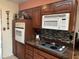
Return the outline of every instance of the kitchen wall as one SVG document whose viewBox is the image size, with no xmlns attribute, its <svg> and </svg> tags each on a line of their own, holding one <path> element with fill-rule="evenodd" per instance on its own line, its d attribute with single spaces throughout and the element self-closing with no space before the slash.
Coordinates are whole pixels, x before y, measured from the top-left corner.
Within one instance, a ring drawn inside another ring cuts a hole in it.
<svg viewBox="0 0 79 59">
<path fill-rule="evenodd" d="M 60 0 L 28 0 L 24 3 L 20 4 L 20 10 L 31 8 L 42 5 L 50 3 L 55 3 L 53 2 L 62 1 Z"/>
<path fill-rule="evenodd" d="M 77 17 L 76 28 L 77 33 L 79 30 L 79 4 L 78 2 L 77 14 Z"/>
<path fill-rule="evenodd" d="M 1 9 L 0 11 L 0 59 L 2 59 L 2 50 L 1 39 L 2 38 L 1 35 L 2 34 L 1 31 Z"/>
<path fill-rule="evenodd" d="M 10 19 L 9 21 L 10 23 L 10 29 L 8 31 L 7 29 L 4 31 L 2 30 L 2 35 L 3 39 L 2 37 L 3 49 L 3 57 L 7 57 L 11 55 L 12 55 L 12 26 L 13 14 L 18 12 L 18 4 L 11 2 L 7 0 L 0 0 L 0 10 L 2 10 L 2 28 L 3 30 L 3 27 L 7 28 L 7 23 L 6 16 L 6 12 L 5 11 L 9 10 L 10 12 L 10 17 L 9 15 Z"/>
<path fill-rule="evenodd" d="M 12 55 L 12 26 L 13 14 L 18 12 L 18 4 L 16 3 L 10 2 L 7 0 L 0 0 L 0 10 L 2 10 L 2 29 L 3 27 L 7 28 L 6 20 L 7 22 L 6 18 L 6 14 L 5 11 L 9 10 L 10 12 L 10 28 L 8 31 L 7 29 L 4 31 L 2 31 L 3 33 L 2 32 L 3 36 L 2 42 L 3 44 L 3 57 L 6 57 Z M 59 0 L 26 0 L 28 1 L 24 3 L 19 5 L 20 6 L 20 10 L 26 9 L 34 7 L 41 5 L 50 3 L 58 1 L 61 1 Z M 78 10 L 77 15 L 78 13 L 77 18 L 77 29 L 79 29 L 79 16 L 78 18 L 79 14 L 79 8 L 78 6 Z"/>
</svg>

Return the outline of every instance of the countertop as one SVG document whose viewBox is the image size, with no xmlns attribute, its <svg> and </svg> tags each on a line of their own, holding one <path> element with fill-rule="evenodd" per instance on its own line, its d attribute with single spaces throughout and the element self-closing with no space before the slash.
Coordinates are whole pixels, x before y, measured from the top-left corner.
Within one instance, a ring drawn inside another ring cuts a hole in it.
<svg viewBox="0 0 79 59">
<path fill-rule="evenodd" d="M 63 53 L 57 53 L 53 51 L 51 51 L 47 49 L 43 48 L 39 46 L 39 42 L 38 44 L 35 40 L 30 40 L 26 42 L 28 44 L 33 47 L 42 51 L 49 54 L 59 58 L 60 59 L 71 59 L 72 55 L 72 49 L 69 49 L 69 48 Z"/>
</svg>

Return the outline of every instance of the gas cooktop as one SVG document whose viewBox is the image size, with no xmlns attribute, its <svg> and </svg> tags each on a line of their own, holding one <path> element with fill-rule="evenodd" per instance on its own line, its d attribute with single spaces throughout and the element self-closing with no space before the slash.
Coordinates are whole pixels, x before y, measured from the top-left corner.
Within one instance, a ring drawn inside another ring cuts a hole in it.
<svg viewBox="0 0 79 59">
<path fill-rule="evenodd" d="M 66 46 L 57 44 L 58 43 L 53 42 L 53 43 L 46 42 L 44 43 L 40 43 L 40 47 L 47 49 L 51 51 L 53 51 L 59 53 L 64 53 L 67 48 Z"/>
</svg>

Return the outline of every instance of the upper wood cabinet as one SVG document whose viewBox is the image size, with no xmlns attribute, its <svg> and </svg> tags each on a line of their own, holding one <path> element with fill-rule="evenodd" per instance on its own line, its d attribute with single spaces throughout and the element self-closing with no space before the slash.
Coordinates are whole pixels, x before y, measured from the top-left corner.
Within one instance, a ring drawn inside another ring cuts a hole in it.
<svg viewBox="0 0 79 59">
<path fill-rule="evenodd" d="M 52 14 L 54 11 L 54 7 L 51 7 L 51 4 L 45 4 L 47 5 L 42 5 L 41 8 L 41 13 L 44 14 Z"/>
<path fill-rule="evenodd" d="M 76 14 L 76 12 L 75 14 L 77 7 L 77 2 L 73 2 L 73 0 L 63 0 L 61 1 L 49 4 L 42 5 L 38 7 L 33 8 L 25 10 L 32 18 L 33 29 L 34 28 L 41 28 L 42 19 L 42 15 L 50 14 L 63 13 L 70 13 L 69 27 L 69 31 L 71 31 L 71 32 L 75 30 L 76 18 L 75 20 L 76 16 L 75 18 Z M 74 1 L 75 1 L 76 0 L 74 0 Z"/>
<path fill-rule="evenodd" d="M 50 5 L 53 6 L 54 6 L 54 12 L 58 13 L 61 12 L 59 13 L 64 12 L 70 12 L 72 8 L 72 2 L 70 1 L 63 1 L 56 3 Z"/>
<path fill-rule="evenodd" d="M 43 5 L 41 7 L 41 13 L 44 14 L 49 14 L 58 13 L 71 12 L 72 6 L 72 2 L 70 1 L 62 1 L 54 3 Z"/>
<path fill-rule="evenodd" d="M 32 9 L 27 9 L 23 11 L 26 13 L 27 13 L 27 17 L 28 17 L 32 18 Z"/>
<path fill-rule="evenodd" d="M 32 20 L 33 28 L 40 28 L 41 26 L 41 16 L 40 7 L 35 7 L 37 8 L 33 8 L 32 14 L 33 12 Z"/>
</svg>

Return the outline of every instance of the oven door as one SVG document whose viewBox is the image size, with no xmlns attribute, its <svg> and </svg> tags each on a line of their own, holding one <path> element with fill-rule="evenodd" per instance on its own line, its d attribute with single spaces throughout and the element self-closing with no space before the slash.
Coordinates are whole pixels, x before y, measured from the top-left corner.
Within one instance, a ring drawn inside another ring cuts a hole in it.
<svg viewBox="0 0 79 59">
<path fill-rule="evenodd" d="M 15 28 L 15 40 L 21 43 L 25 44 L 25 29 L 21 28 Z"/>
</svg>

